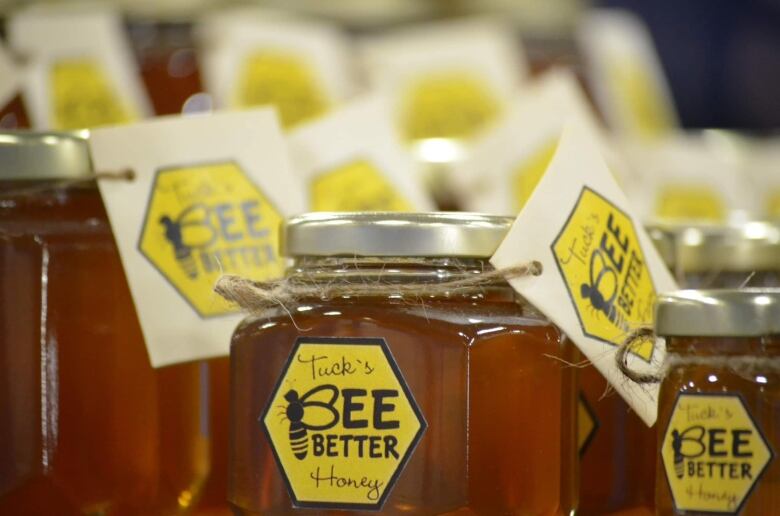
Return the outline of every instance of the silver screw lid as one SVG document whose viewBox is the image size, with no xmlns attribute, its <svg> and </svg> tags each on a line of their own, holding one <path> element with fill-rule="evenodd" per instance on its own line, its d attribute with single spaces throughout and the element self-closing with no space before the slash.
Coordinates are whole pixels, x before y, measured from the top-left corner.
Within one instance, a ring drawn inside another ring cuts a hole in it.
<svg viewBox="0 0 780 516">
<path fill-rule="evenodd" d="M 92 169 L 90 156 L 85 131 L 73 133 L 14 131 L 0 131 L 0 180 L 38 180 L 76 178 L 89 175 Z"/>
<path fill-rule="evenodd" d="M 656 305 L 656 332 L 659 336 L 742 337 L 780 335 L 780 288 L 758 288 L 753 289 L 683 290 L 659 296 Z"/>
<path fill-rule="evenodd" d="M 387 257 L 463 257 L 486 258 L 492 256 L 511 226 L 514 218 L 471 213 L 443 212 L 418 213 L 378 212 L 317 212 L 294 217 L 287 222 L 283 232 L 281 249 L 284 255 L 293 257 L 308 256 L 364 256 Z"/>
</svg>

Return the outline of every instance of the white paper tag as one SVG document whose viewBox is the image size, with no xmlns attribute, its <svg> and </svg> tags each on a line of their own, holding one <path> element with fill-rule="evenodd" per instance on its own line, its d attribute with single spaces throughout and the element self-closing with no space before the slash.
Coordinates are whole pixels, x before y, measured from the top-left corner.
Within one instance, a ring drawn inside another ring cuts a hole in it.
<svg viewBox="0 0 780 516">
<path fill-rule="evenodd" d="M 27 59 L 28 65 L 23 94 L 33 127 L 41 129 L 69 130 L 130 122 L 148 116 L 152 111 L 142 85 L 131 51 L 124 35 L 120 17 L 114 12 L 87 5 L 32 6 L 15 14 L 9 19 L 8 34 L 11 47 Z"/>
<path fill-rule="evenodd" d="M 263 281 L 283 275 L 284 263 L 278 254 L 279 227 L 284 218 L 304 210 L 302 187 L 293 175 L 275 113 L 270 108 L 245 112 L 160 118 L 146 123 L 94 130 L 89 140 L 96 171 L 134 170 L 134 181 L 102 180 L 98 182 L 124 266 L 151 360 L 155 367 L 227 354 L 232 333 L 242 316 L 212 291 L 220 273 L 232 273 Z"/>
<path fill-rule="evenodd" d="M 429 24 L 399 30 L 383 35 L 367 37 L 361 43 L 361 57 L 372 86 L 383 91 L 392 101 L 392 107 L 400 131 L 406 140 L 441 138 L 467 139 L 479 134 L 497 120 L 520 83 L 528 73 L 525 58 L 509 27 L 494 19 L 480 18 Z"/>
<path fill-rule="evenodd" d="M 467 158 L 455 166 L 455 173 L 451 174 L 452 180 L 463 201 L 466 210 L 504 215 L 518 213 L 529 197 L 553 157 L 563 128 L 571 116 L 578 116 L 606 149 L 606 141 L 596 118 L 587 102 L 575 76 L 569 70 L 553 69 L 524 87 L 515 98 L 500 123 L 483 137 L 475 141 Z M 612 167 L 613 172 L 618 172 L 617 167 Z"/>
<path fill-rule="evenodd" d="M 16 67 L 10 55 L 2 43 L 0 41 L 0 111 L 17 96 L 20 80 L 20 72 Z"/>
<path fill-rule="evenodd" d="M 612 176 L 600 152 L 597 141 L 582 123 L 573 118 L 563 132 L 552 162 L 504 241 L 490 260 L 497 269 L 535 260 L 541 262 L 544 270 L 540 276 L 515 278 L 509 281 L 517 291 L 560 327 L 649 426 L 656 420 L 658 386 L 654 384 L 642 386 L 629 381 L 615 365 L 616 346 L 634 327 L 652 323 L 655 298 L 658 293 L 676 289 L 676 285 L 639 221 L 632 214 L 631 206 Z M 647 342 L 628 355 L 629 366 L 639 372 L 656 371 L 664 359 L 665 350 L 662 341 L 654 344 Z"/>
<path fill-rule="evenodd" d="M 578 30 L 579 45 L 584 54 L 588 78 L 599 105 L 610 127 L 619 134 L 644 138 L 657 136 L 670 131 L 679 125 L 671 94 L 649 32 L 640 19 L 626 11 L 611 9 L 592 9 L 583 17 Z"/>
<path fill-rule="evenodd" d="M 742 169 L 744 164 L 730 142 L 721 140 L 714 134 L 708 136 L 703 133 L 686 134 L 679 132 L 651 140 L 625 140 L 620 143 L 625 158 L 637 174 L 633 188 L 626 191 L 642 220 L 673 220 L 680 221 L 726 223 L 733 217 L 753 218 L 760 216 L 748 179 Z"/>
<path fill-rule="evenodd" d="M 200 62 L 206 90 L 214 97 L 216 107 L 229 108 L 244 108 L 272 104 L 278 109 L 282 126 L 288 128 L 321 115 L 351 95 L 355 87 L 350 67 L 349 47 L 345 38 L 335 27 L 322 23 L 298 20 L 288 16 L 241 8 L 238 12 L 230 11 L 205 18 L 197 31 L 201 41 Z"/>
<path fill-rule="evenodd" d="M 434 205 L 424 191 L 410 157 L 397 138 L 389 116 L 389 110 L 384 100 L 378 97 L 369 97 L 351 103 L 316 121 L 306 124 L 290 133 L 288 140 L 296 169 L 306 186 L 310 209 L 314 211 L 430 211 Z"/>
</svg>

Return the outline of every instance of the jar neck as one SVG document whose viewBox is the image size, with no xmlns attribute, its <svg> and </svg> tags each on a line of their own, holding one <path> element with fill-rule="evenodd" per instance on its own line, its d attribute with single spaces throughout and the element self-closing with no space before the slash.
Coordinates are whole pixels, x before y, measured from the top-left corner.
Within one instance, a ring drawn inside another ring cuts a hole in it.
<svg viewBox="0 0 780 516">
<path fill-rule="evenodd" d="M 496 301 L 514 301 L 518 296 L 503 278 L 496 278 L 474 287 L 454 289 L 445 295 L 433 296 L 425 290 L 425 285 L 440 284 L 454 281 L 494 270 L 487 258 L 407 257 L 326 257 L 304 256 L 295 258 L 293 266 L 288 269 L 287 276 L 294 280 L 332 284 L 336 282 L 348 285 L 352 283 L 365 284 L 371 282 L 378 284 L 420 285 L 420 297 L 467 298 Z"/>
<path fill-rule="evenodd" d="M 667 338 L 667 351 L 684 356 L 730 356 L 751 355 L 773 357 L 780 356 L 780 335 L 768 335 L 770 336 L 750 337 L 677 337 Z"/>
</svg>

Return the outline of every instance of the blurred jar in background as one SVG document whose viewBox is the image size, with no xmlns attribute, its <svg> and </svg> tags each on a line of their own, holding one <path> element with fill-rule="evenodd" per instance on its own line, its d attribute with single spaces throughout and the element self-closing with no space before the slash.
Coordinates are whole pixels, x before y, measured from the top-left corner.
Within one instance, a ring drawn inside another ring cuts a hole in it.
<svg viewBox="0 0 780 516">
<path fill-rule="evenodd" d="M 680 285 L 686 288 L 709 288 L 780 287 L 780 224 L 776 223 L 754 221 L 741 224 L 719 225 L 693 224 L 657 224 L 649 227 L 651 237 Z"/>
<path fill-rule="evenodd" d="M 186 14 L 175 17 L 161 17 L 139 16 L 131 18 L 127 25 L 129 35 L 143 81 L 156 115 L 163 115 L 208 111 L 211 107 L 211 97 L 203 92 L 195 47 L 192 35 L 192 23 L 186 19 Z"/>
<path fill-rule="evenodd" d="M 186 512 L 197 499 L 208 470 L 205 368 L 198 364 L 184 364 L 154 370 L 151 366 L 113 235 L 96 184 L 78 178 L 92 173 L 86 141 L 78 136 L 53 133 L 0 133 L 0 402 L 0 514 L 52 515 L 87 514 L 122 515 L 176 514 Z"/>
</svg>

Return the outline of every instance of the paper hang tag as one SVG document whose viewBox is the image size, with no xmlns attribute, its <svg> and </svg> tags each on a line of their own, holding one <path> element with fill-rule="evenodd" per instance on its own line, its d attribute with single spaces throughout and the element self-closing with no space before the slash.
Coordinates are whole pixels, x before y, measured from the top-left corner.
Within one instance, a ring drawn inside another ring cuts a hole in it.
<svg viewBox="0 0 780 516">
<path fill-rule="evenodd" d="M 268 105 L 277 107 L 283 128 L 290 128 L 321 115 L 351 95 L 355 87 L 350 67 L 349 47 L 345 38 L 335 27 L 322 23 L 297 20 L 289 16 L 268 14 L 268 12 L 239 9 L 240 17 L 231 10 L 203 20 L 199 29 L 201 44 L 201 65 L 206 88 L 214 97 L 217 107 L 240 108 Z"/>
<path fill-rule="evenodd" d="M 621 134 L 644 138 L 658 136 L 669 132 L 679 125 L 671 94 L 649 32 L 640 19 L 626 11 L 611 9 L 594 9 L 585 15 L 578 29 L 578 40 L 585 57 L 587 75 L 602 111 L 612 129 Z"/>
<path fill-rule="evenodd" d="M 616 347 L 633 328 L 652 323 L 655 298 L 658 293 L 676 289 L 676 285 L 639 221 L 633 216 L 631 206 L 609 171 L 595 139 L 581 122 L 573 119 L 564 130 L 551 164 L 490 262 L 498 269 L 534 260 L 542 262 L 543 272 L 540 276 L 515 278 L 509 282 L 517 291 L 560 327 L 649 426 L 656 422 L 658 385 L 638 385 L 628 380 L 615 366 Z M 657 371 L 664 359 L 665 349 L 661 341 L 655 344 L 645 343 L 628 355 L 629 366 L 638 371 Z"/>
<path fill-rule="evenodd" d="M 24 98 L 34 127 L 42 129 L 71 130 L 130 122 L 148 116 L 152 110 L 140 80 L 131 51 L 124 35 L 120 17 L 113 11 L 99 10 L 80 5 L 67 6 L 35 6 L 17 13 L 10 18 L 8 26 L 9 42 L 13 49 L 28 60 L 28 68 L 23 89 Z"/>
<path fill-rule="evenodd" d="M 140 321 L 152 365 L 156 367 L 194 360 L 227 355 L 232 332 L 242 316 L 212 291 L 221 273 L 237 274 L 262 281 L 282 276 L 285 266 L 278 254 L 279 229 L 283 219 L 304 210 L 302 187 L 292 173 L 281 132 L 272 109 L 233 113 L 161 118 L 144 123 L 91 131 L 90 145 L 96 171 L 134 170 L 134 181 L 98 181 Z"/>
<path fill-rule="evenodd" d="M 0 112 L 13 100 L 13 98 L 17 95 L 20 81 L 20 71 L 16 67 L 12 59 L 4 45 L 0 41 Z M 3 121 L 0 121 L 1 126 Z"/>
<path fill-rule="evenodd" d="M 571 116 L 577 116 L 597 139 L 603 149 L 607 149 L 607 141 L 574 75 L 569 70 L 553 69 L 527 85 L 518 93 L 499 124 L 474 142 L 468 157 L 456 165 L 452 180 L 465 204 L 465 210 L 501 214 L 518 213 L 529 197 L 551 160 L 564 126 Z M 624 166 L 611 166 L 612 172 L 625 171 Z"/>
<path fill-rule="evenodd" d="M 620 142 L 625 158 L 637 173 L 636 181 L 628 193 L 643 220 L 669 220 L 724 223 L 728 221 L 732 213 L 751 213 L 755 217 L 760 217 L 758 206 L 742 168 L 744 164 L 737 157 L 732 146 L 698 133 L 687 134 L 678 133 L 649 141 L 639 140 L 627 140 Z"/>
<path fill-rule="evenodd" d="M 380 97 L 369 97 L 351 103 L 318 120 L 305 125 L 290 133 L 288 140 L 296 170 L 306 186 L 311 209 L 315 211 L 427 211 L 433 209 L 433 204 L 418 181 L 413 162 L 397 138 L 388 115 L 388 106 Z"/>
<path fill-rule="evenodd" d="M 392 100 L 392 108 L 401 133 L 408 140 L 443 138 L 466 139 L 474 136 L 491 125 L 503 111 L 507 102 L 516 91 L 519 83 L 528 73 L 524 56 L 509 28 L 499 21 L 485 18 L 433 23 L 366 38 L 361 43 L 361 57 L 372 86 L 387 93 Z"/>
</svg>

